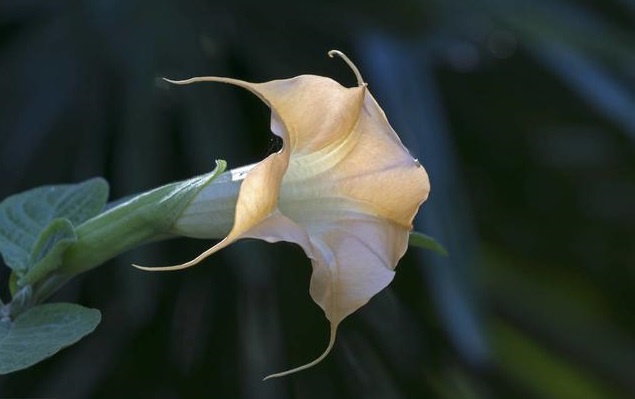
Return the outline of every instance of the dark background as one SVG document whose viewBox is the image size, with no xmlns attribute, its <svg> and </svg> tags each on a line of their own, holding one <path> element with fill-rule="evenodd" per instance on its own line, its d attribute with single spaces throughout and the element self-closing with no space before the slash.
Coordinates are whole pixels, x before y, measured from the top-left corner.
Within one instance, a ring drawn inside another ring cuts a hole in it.
<svg viewBox="0 0 635 399">
<path fill-rule="evenodd" d="M 447 258 L 412 248 L 400 264 L 394 283 L 342 324 L 333 353 L 317 367 L 283 379 L 261 382 L 262 376 L 313 360 L 327 344 L 328 327 L 322 313 L 308 296 L 309 262 L 297 246 L 248 241 L 231 246 L 196 268 L 177 273 L 143 273 L 128 264 L 168 264 L 187 260 L 211 244 L 194 240 L 175 240 L 134 250 L 68 284 L 55 300 L 74 301 L 103 311 L 103 322 L 92 335 L 35 367 L 0 378 L 0 397 L 115 398 L 558 398 L 635 398 L 635 1 L 496 0 L 292 1 L 131 0 L 0 0 L 0 198 L 39 185 L 80 181 L 102 175 L 110 182 L 112 199 L 212 170 L 215 158 L 224 158 L 232 168 L 262 159 L 275 144 L 268 132 L 269 110 L 248 92 L 223 85 L 168 86 L 158 78 L 215 75 L 262 81 L 309 73 L 330 76 L 351 87 L 356 81 L 342 61 L 328 59 L 325 52 L 337 47 L 353 58 L 398 133 L 431 174 L 432 194 L 417 218 L 417 228 L 436 237 L 452 254 Z M 2 296 L 6 299 L 6 268 L 2 267 Z"/>
</svg>

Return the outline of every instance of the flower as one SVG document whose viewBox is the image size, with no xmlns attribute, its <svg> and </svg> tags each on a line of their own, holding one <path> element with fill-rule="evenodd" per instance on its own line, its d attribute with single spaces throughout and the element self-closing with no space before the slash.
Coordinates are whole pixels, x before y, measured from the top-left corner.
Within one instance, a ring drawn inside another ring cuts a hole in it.
<svg viewBox="0 0 635 399">
<path fill-rule="evenodd" d="M 173 83 L 184 84 L 207 81 L 228 83 L 250 90 L 272 109 L 271 131 L 283 140 L 283 148 L 258 163 L 232 171 L 232 181 L 240 183 L 231 231 L 223 240 L 195 259 L 182 265 L 148 269 L 153 270 L 176 270 L 191 266 L 241 238 L 258 238 L 269 242 L 286 241 L 300 245 L 312 262 L 313 270 L 310 286 L 310 295 L 323 310 L 330 323 L 330 342 L 323 354 L 308 364 L 269 377 L 280 376 L 313 366 L 323 359 L 333 347 L 338 326 L 343 319 L 361 307 L 392 281 L 397 263 L 406 251 L 413 218 L 428 195 L 430 187 L 426 171 L 409 153 L 387 121 L 384 113 L 368 90 L 356 67 L 341 52 L 333 51 L 329 55 L 340 55 L 357 75 L 358 87 L 346 88 L 330 78 L 308 75 L 262 83 L 252 83 L 223 77 L 199 77 Z M 197 220 L 190 231 L 188 223 L 176 223 L 179 234 L 206 237 L 201 211 L 207 204 L 213 207 L 213 197 L 204 188 L 183 213 L 182 220 L 191 220 L 194 212 Z M 210 190 L 218 188 L 210 184 Z"/>
</svg>

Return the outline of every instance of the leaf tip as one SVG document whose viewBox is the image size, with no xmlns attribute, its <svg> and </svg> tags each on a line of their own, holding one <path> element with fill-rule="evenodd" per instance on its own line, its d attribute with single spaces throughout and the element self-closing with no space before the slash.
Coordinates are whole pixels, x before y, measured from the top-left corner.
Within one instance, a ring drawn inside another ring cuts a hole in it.
<svg viewBox="0 0 635 399">
<path fill-rule="evenodd" d="M 433 238 L 425 234 L 415 231 L 411 231 L 409 237 L 409 245 L 425 249 L 431 250 L 445 257 L 449 257 L 449 253 L 446 248 Z"/>
</svg>

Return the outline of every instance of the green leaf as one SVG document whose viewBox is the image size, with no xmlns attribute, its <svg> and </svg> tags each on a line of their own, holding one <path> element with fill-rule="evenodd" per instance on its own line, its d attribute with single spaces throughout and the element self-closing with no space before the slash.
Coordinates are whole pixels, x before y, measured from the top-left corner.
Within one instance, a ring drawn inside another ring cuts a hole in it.
<svg viewBox="0 0 635 399">
<path fill-rule="evenodd" d="M 69 185 L 46 186 L 37 188 L 9 197 L 0 203 L 0 251 L 6 264 L 15 271 L 24 273 L 32 264 L 31 253 L 34 249 L 44 230 L 56 219 L 67 219 L 72 226 L 77 226 L 101 212 L 106 202 L 108 194 L 108 186 L 105 180 L 98 177 L 79 184 Z"/>
<path fill-rule="evenodd" d="M 55 303 L 34 307 L 22 314 L 14 321 L 0 320 L 0 374 L 6 374 L 29 367 L 53 355 L 63 348 L 73 344 L 94 330 L 101 320 L 101 315 L 98 310 L 86 308 L 75 304 Z"/>
<path fill-rule="evenodd" d="M 8 320 L 0 319 L 0 342 L 2 342 L 7 335 L 8 335 L 11 328 L 11 322 Z"/>
<path fill-rule="evenodd" d="M 419 232 L 411 231 L 409 238 L 409 245 L 422 248 L 431 250 L 441 255 L 445 256 L 449 255 L 447 250 L 439 243 L 433 238 L 425 234 Z"/>
</svg>

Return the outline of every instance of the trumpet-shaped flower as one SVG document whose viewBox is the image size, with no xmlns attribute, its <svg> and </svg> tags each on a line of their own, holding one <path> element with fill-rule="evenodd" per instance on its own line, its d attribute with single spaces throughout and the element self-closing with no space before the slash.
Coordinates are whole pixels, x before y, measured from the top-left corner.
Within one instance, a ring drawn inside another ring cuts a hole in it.
<svg viewBox="0 0 635 399">
<path fill-rule="evenodd" d="M 273 376 L 279 376 L 307 368 L 321 361 L 333 347 L 337 327 L 343 319 L 361 307 L 393 280 L 395 266 L 406 251 L 413 219 L 419 207 L 427 198 L 430 187 L 426 171 L 409 153 L 387 121 L 384 113 L 368 90 L 357 69 L 341 52 L 330 52 L 342 57 L 354 71 L 359 83 L 357 87 L 346 88 L 330 78 L 308 75 L 262 83 L 252 83 L 223 77 L 200 77 L 174 83 L 184 84 L 204 81 L 229 83 L 250 90 L 271 108 L 271 131 L 282 139 L 282 149 L 258 163 L 232 171 L 232 179 L 240 183 L 231 230 L 223 240 L 192 261 L 181 265 L 149 270 L 174 270 L 191 266 L 241 238 L 258 238 L 269 242 L 286 241 L 298 244 L 312 261 L 313 271 L 310 286 L 310 295 L 323 310 L 330 323 L 330 341 L 324 353 L 311 363 Z M 184 212 L 176 227 L 182 235 L 206 237 L 204 210 L 207 202 L 211 207 L 213 201 L 205 187 Z M 197 223 L 187 223 L 195 218 Z"/>
</svg>

